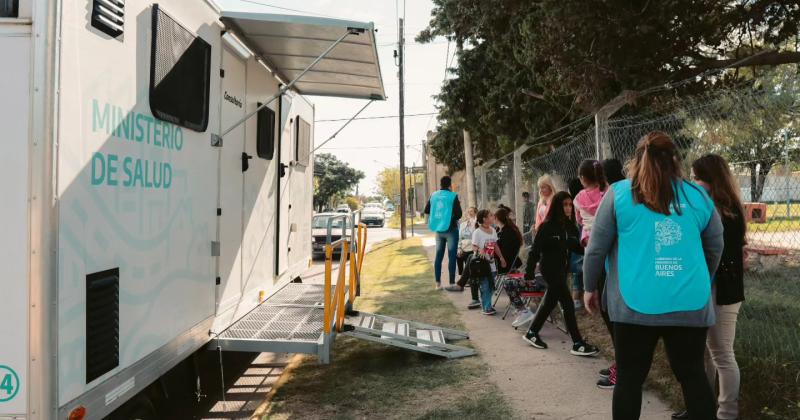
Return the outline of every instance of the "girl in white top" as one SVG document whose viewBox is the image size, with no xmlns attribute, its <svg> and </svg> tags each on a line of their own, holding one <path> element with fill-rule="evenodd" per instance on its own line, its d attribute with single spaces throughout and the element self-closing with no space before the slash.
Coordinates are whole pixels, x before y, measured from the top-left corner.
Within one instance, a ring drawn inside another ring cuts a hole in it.
<svg viewBox="0 0 800 420">
<path fill-rule="evenodd" d="M 496 232 L 492 226 L 494 222 L 494 216 L 490 211 L 485 209 L 479 211 L 476 218 L 477 229 L 473 232 L 472 241 L 473 250 L 475 254 L 489 261 L 491 275 L 482 277 L 478 281 L 478 285 L 480 289 L 480 294 L 482 313 L 486 315 L 493 315 L 497 312 L 492 306 L 491 300 L 493 292 L 494 278 L 497 271 L 495 263 L 495 255 L 504 267 L 506 264 L 502 254 L 496 245 L 498 237 Z"/>
</svg>

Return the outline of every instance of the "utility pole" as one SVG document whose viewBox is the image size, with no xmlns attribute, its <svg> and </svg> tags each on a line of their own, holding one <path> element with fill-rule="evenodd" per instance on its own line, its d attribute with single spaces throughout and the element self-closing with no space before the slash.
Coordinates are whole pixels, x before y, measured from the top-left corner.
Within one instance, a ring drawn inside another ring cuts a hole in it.
<svg viewBox="0 0 800 420">
<path fill-rule="evenodd" d="M 399 70 L 398 74 L 399 82 L 399 142 L 400 178 L 400 205 L 401 215 L 400 219 L 401 231 L 401 239 L 406 239 L 406 222 L 407 204 L 405 172 L 405 155 L 404 132 L 404 19 L 400 17 L 399 22 L 398 45 L 398 62 Z"/>
</svg>

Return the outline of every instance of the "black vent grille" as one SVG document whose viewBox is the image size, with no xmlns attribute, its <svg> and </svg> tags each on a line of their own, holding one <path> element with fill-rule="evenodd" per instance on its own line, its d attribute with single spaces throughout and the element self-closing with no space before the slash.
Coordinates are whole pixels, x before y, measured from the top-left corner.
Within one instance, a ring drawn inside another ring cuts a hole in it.
<svg viewBox="0 0 800 420">
<path fill-rule="evenodd" d="M 115 368 L 119 365 L 119 268 L 90 274 L 86 276 L 86 380 L 87 384 Z"/>
<path fill-rule="evenodd" d="M 125 4 L 124 0 L 94 0 L 92 10 L 91 25 L 104 33 L 115 38 L 123 34 L 124 30 L 124 22 L 125 14 L 124 10 Z"/>
</svg>

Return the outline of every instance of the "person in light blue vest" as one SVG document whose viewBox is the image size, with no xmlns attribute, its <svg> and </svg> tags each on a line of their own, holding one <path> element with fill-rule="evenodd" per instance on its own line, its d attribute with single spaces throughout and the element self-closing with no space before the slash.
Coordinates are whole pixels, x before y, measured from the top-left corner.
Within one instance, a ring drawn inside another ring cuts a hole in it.
<svg viewBox="0 0 800 420">
<path fill-rule="evenodd" d="M 441 272 L 445 249 L 447 246 L 448 258 L 449 290 L 456 291 L 462 290 L 455 283 L 455 276 L 458 245 L 458 221 L 462 216 L 462 209 L 456 193 L 451 191 L 452 179 L 448 176 L 443 176 L 440 182 L 441 189 L 432 194 L 425 208 L 424 213 L 429 216 L 428 221 L 428 228 L 436 234 L 436 253 L 434 265 L 436 289 L 442 291 L 441 280 Z"/>
<path fill-rule="evenodd" d="M 629 179 L 616 182 L 605 195 L 597 211 L 590 240 L 584 258 L 585 306 L 593 313 L 598 312 L 599 306 L 597 289 L 606 261 L 608 270 L 602 304 L 607 308 L 614 330 L 615 357 L 617 365 L 612 410 L 614 420 L 638 419 L 641 411 L 642 387 L 650 368 L 656 344 L 662 337 L 672 370 L 681 385 L 689 417 L 698 420 L 714 419 L 716 412 L 714 397 L 705 374 L 704 357 L 707 329 L 716 322 L 711 294 L 712 273 L 716 271 L 723 249 L 723 227 L 713 202 L 704 189 L 683 178 L 679 151 L 670 137 L 662 132 L 651 132 L 640 140 L 627 170 Z"/>
</svg>

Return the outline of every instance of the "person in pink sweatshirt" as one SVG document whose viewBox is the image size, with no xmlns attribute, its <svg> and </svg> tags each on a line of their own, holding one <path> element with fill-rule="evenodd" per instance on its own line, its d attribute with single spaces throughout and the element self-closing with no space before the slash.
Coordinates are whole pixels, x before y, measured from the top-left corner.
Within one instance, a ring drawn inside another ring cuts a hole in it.
<svg viewBox="0 0 800 420">
<path fill-rule="evenodd" d="M 608 186 L 601 163 L 596 160 L 583 160 L 578 169 L 580 181 L 584 188 L 575 196 L 574 203 L 577 211 L 576 216 L 578 223 L 583 227 L 581 235 L 581 243 L 584 247 L 588 244 L 596 213 Z"/>
</svg>

